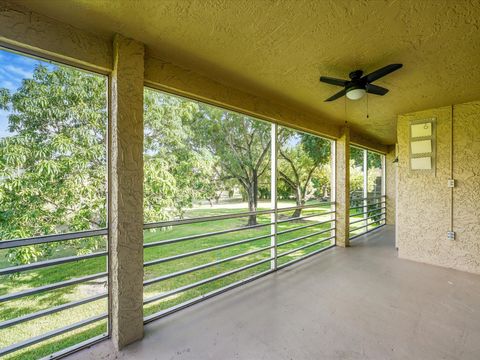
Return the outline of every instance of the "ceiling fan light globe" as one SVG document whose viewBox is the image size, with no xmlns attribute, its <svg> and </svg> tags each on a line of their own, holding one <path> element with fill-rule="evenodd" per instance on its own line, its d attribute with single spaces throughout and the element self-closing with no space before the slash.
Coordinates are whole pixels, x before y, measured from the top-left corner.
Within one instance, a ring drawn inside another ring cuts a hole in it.
<svg viewBox="0 0 480 360">
<path fill-rule="evenodd" d="M 365 89 L 361 88 L 355 88 L 347 91 L 346 95 L 348 99 L 353 100 L 358 100 L 362 98 L 365 95 L 366 91 Z"/>
</svg>

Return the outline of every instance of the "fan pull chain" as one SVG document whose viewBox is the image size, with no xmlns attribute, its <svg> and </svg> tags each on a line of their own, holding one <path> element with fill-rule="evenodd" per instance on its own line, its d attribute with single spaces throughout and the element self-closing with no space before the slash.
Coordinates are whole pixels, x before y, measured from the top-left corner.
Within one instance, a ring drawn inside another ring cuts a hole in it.
<svg viewBox="0 0 480 360">
<path fill-rule="evenodd" d="M 369 111 L 368 96 L 368 91 L 366 94 L 366 117 L 368 120 L 369 116 Z"/>
</svg>

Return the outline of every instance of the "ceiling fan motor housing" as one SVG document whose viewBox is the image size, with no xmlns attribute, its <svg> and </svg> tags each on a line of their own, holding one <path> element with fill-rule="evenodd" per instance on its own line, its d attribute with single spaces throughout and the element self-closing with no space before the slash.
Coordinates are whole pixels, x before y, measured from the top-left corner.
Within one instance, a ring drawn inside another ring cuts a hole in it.
<svg viewBox="0 0 480 360">
<path fill-rule="evenodd" d="M 356 70 L 349 73 L 350 80 L 351 79 L 352 80 L 360 79 L 362 77 L 363 73 L 363 71 L 361 70 Z"/>
</svg>

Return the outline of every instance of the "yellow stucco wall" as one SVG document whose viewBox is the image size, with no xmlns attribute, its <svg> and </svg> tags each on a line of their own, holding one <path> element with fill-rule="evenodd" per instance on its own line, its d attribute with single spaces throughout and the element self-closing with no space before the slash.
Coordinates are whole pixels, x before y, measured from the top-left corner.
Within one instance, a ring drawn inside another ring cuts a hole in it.
<svg viewBox="0 0 480 360">
<path fill-rule="evenodd" d="M 397 217 L 397 243 L 400 257 L 475 273 L 480 273 L 480 101 L 428 110 L 399 116 L 397 127 L 399 157 L 398 170 Z M 409 121 L 431 118 L 436 118 L 436 172 L 430 173 L 413 172 L 409 170 Z M 450 177 L 450 156 L 453 142 L 453 176 L 457 184 L 453 190 L 447 187 L 447 181 Z M 451 225 L 451 206 L 453 206 L 453 229 L 456 234 L 456 240 L 447 240 L 447 233 Z"/>
</svg>

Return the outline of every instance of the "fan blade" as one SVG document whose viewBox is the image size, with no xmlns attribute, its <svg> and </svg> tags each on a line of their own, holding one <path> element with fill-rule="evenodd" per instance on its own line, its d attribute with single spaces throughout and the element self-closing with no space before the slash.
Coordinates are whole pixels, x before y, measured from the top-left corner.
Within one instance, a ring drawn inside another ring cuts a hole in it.
<svg viewBox="0 0 480 360">
<path fill-rule="evenodd" d="M 403 65 L 401 64 L 390 64 L 369 74 L 364 76 L 361 80 L 366 80 L 367 84 L 374 81 L 396 70 L 400 69 Z"/>
<path fill-rule="evenodd" d="M 346 93 L 346 89 L 344 89 L 342 90 L 329 98 L 324 101 L 327 102 L 335 100 L 345 95 Z"/>
<path fill-rule="evenodd" d="M 347 85 L 348 81 L 346 80 L 338 79 L 329 77 L 321 76 L 320 79 L 321 82 L 324 82 L 332 85 L 341 86 L 345 87 Z"/>
<path fill-rule="evenodd" d="M 367 94 L 368 93 L 384 96 L 389 91 L 388 89 L 375 85 L 371 84 L 367 84 L 366 87 Z"/>
</svg>

